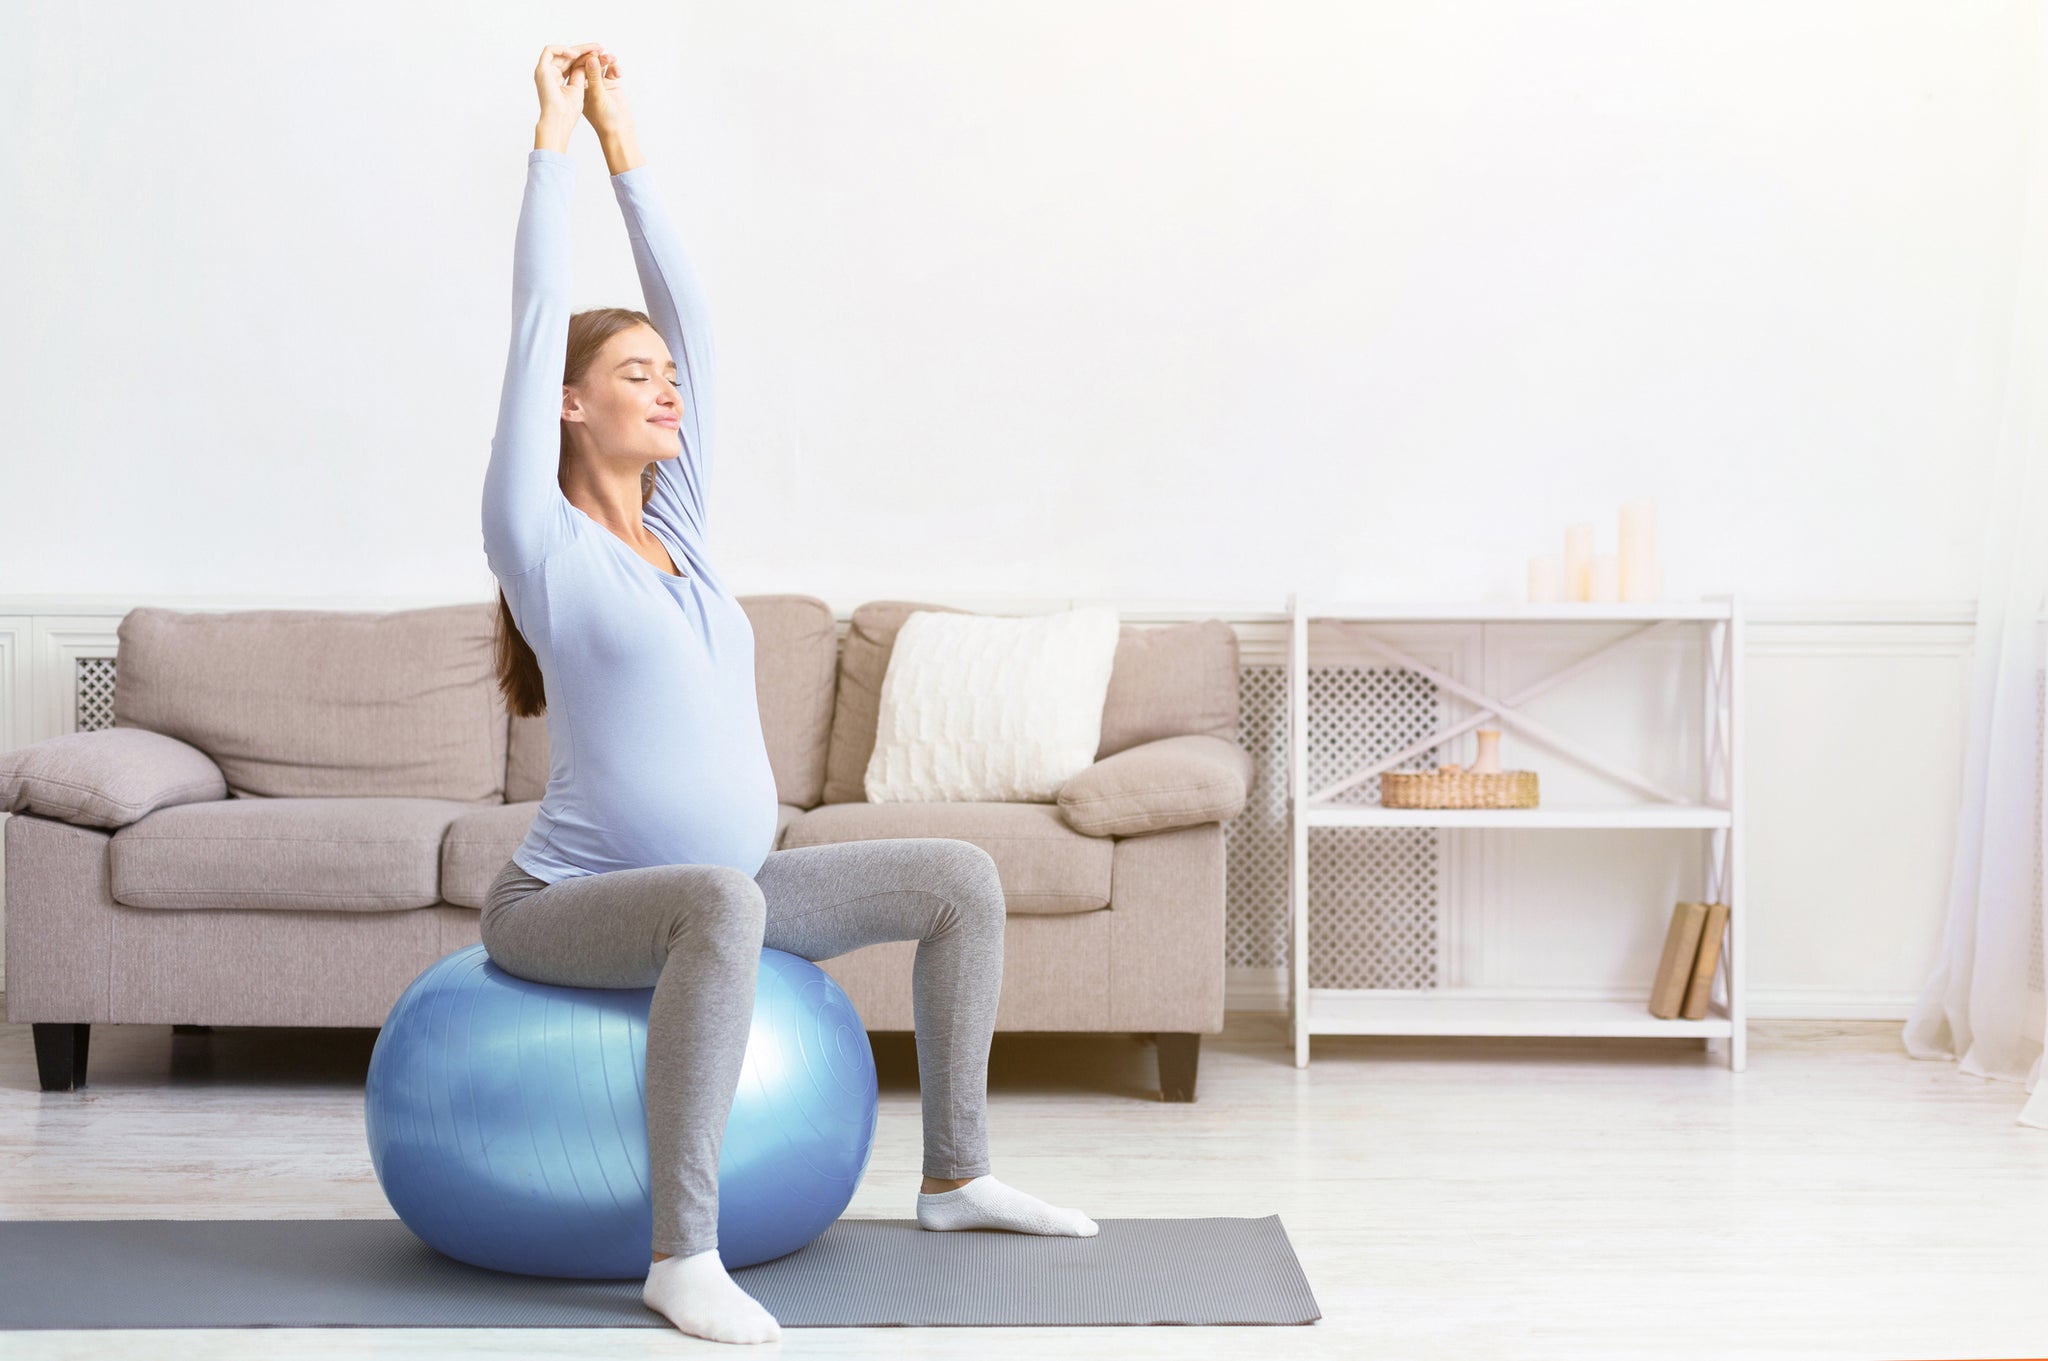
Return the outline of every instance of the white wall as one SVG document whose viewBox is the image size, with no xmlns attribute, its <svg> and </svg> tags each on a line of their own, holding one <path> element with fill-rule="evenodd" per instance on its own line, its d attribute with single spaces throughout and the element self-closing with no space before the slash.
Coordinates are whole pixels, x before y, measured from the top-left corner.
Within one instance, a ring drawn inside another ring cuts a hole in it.
<svg viewBox="0 0 2048 1361">
<path fill-rule="evenodd" d="M 11 9 L 15 131 L 0 141 L 0 388 L 9 428 L 0 470 L 0 610 L 19 621 L 87 604 L 487 597 L 476 508 L 506 343 L 511 248 L 541 45 L 602 38 L 623 56 L 646 150 L 711 291 L 725 364 L 712 545 L 734 590 L 863 599 L 1081 598 L 1273 612 L 1296 590 L 1323 597 L 1515 598 L 1528 553 L 1556 550 L 1567 520 L 1592 519 L 1610 550 L 1618 501 L 1654 497 L 1670 595 L 1741 591 L 1759 621 L 1752 747 L 1755 1014 L 1902 1014 L 1940 939 L 1977 537 L 2015 289 L 2033 2 L 1656 5 L 1626 0 L 1412 4 L 1031 3 L 171 7 L 103 3 Z M 577 302 L 638 304 L 630 254 L 588 129 L 578 134 Z"/>
<path fill-rule="evenodd" d="M 489 593 L 476 512 L 506 338 L 510 252 L 542 44 L 603 38 L 625 61 L 646 147 L 711 289 L 726 362 L 713 546 L 735 588 L 861 597 L 921 590 L 1283 602 L 1286 590 L 1381 596 L 1511 595 L 1568 518 L 1595 518 L 1610 548 L 1616 502 L 1657 498 L 1671 594 L 1740 589 L 1756 600 L 1953 599 L 1975 593 L 1973 550 L 2014 276 L 2028 5 L 2008 3 L 1317 3 L 749 4 L 171 5 L 13 6 L 14 131 L 0 142 L 0 388 L 10 428 L 0 487 L 0 577 L 10 592 Z M 593 138 L 579 130 L 578 302 L 638 302 L 631 260 Z"/>
</svg>

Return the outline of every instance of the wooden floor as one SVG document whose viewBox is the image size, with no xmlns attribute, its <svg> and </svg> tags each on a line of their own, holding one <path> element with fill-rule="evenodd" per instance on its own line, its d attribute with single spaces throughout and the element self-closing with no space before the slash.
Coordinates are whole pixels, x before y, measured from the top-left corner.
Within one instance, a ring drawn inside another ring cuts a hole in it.
<svg viewBox="0 0 2048 1361">
<path fill-rule="evenodd" d="M 1159 1103 L 1150 1048 L 1131 1036 L 996 1036 L 990 1083 L 993 1171 L 1011 1184 L 1098 1217 L 1281 1215 L 1325 1317 L 1300 1327 L 1037 1329 L 788 1328 L 777 1345 L 737 1348 L 664 1330 L 274 1330 L 13 1333 L 0 1340 L 7 1361 L 60 1357 L 609 1357 L 754 1353 L 894 1357 L 1348 1357 L 1449 1358 L 2004 1357 L 2048 1354 L 2048 1132 L 2016 1124 L 2022 1089 L 1905 1057 L 1896 1022 L 1755 1022 L 1741 1075 L 1703 1041 L 1317 1037 L 1308 1069 L 1293 1068 L 1280 1017 L 1234 1013 L 1224 1034 L 1204 1039 L 1197 1103 Z M 0 1026 L 0 1218 L 390 1216 L 363 1145 L 362 1084 L 375 1032 L 238 1029 L 175 1037 L 168 1026 L 94 1028 L 88 1088 L 69 1094 L 38 1091 L 28 1026 Z M 878 1146 L 851 1216 L 909 1217 L 918 1180 L 918 1111 L 910 1037 L 877 1036 L 884 1096 Z"/>
</svg>

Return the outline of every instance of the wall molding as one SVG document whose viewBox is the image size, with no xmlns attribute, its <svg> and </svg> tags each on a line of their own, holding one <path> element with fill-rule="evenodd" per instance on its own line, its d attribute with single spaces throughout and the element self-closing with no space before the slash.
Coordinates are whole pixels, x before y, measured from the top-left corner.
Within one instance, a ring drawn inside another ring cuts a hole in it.
<svg viewBox="0 0 2048 1361">
<path fill-rule="evenodd" d="M 284 596 L 256 594 L 167 596 L 52 593 L 0 593 L 0 617 L 70 615 L 119 618 L 131 609 L 147 606 L 187 610 L 267 609 L 396 610 L 491 600 L 490 594 Z M 1201 599 L 966 595 L 910 588 L 897 595 L 869 594 L 856 599 L 825 592 L 797 591 L 824 599 L 842 619 L 866 599 L 904 599 L 990 612 L 1040 612 L 1103 604 L 1116 608 L 1125 619 L 1141 622 L 1170 622 L 1186 619 L 1224 618 L 1236 624 L 1275 623 L 1284 627 L 1289 617 L 1284 591 L 1271 598 L 1250 597 Z M 1745 593 L 1742 603 L 1749 626 L 1834 624 L 1876 626 L 1930 623 L 1975 625 L 1976 601 L 1964 598 L 1925 601 L 1764 599 Z M 730 583 L 737 595 L 776 593 L 775 589 Z"/>
<path fill-rule="evenodd" d="M 33 648 L 29 645 L 34 621 L 27 615 L 0 615 L 0 749 L 11 749 L 36 740 L 27 702 L 32 689 Z"/>
<path fill-rule="evenodd" d="M 77 730 L 77 661 L 86 658 L 112 658 L 118 651 L 118 621 L 86 616 L 55 616 L 33 620 L 32 643 L 36 680 L 32 685 L 32 721 L 37 740 Z"/>
</svg>

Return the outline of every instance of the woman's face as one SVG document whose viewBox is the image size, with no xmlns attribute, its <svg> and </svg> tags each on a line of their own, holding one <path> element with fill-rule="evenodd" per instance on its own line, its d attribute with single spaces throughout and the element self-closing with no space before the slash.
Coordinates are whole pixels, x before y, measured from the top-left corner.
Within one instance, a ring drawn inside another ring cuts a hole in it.
<svg viewBox="0 0 2048 1361">
<path fill-rule="evenodd" d="M 580 383 L 564 386 L 562 420 L 583 424 L 594 452 L 637 466 L 680 454 L 681 395 L 676 385 L 677 367 L 660 335 L 649 327 L 637 326 L 610 337 Z"/>
</svg>

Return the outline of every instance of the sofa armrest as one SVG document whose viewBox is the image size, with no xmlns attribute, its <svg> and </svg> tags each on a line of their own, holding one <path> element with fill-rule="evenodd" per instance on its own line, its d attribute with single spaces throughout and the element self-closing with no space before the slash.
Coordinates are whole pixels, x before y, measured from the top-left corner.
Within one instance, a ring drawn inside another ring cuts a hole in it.
<svg viewBox="0 0 2048 1361">
<path fill-rule="evenodd" d="M 1056 798 L 1064 820 L 1077 831 L 1094 836 L 1127 836 L 1230 819 L 1244 809 L 1254 772 L 1253 758 L 1240 745 L 1209 734 L 1186 734 L 1145 742 L 1103 758 L 1064 783 Z"/>
<path fill-rule="evenodd" d="M 140 727 L 118 726 L 65 734 L 0 754 L 0 812 L 33 814 L 88 827 L 121 828 L 162 807 L 229 797 L 224 774 L 210 756 L 184 741 Z"/>
</svg>

